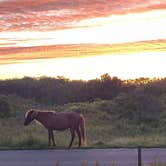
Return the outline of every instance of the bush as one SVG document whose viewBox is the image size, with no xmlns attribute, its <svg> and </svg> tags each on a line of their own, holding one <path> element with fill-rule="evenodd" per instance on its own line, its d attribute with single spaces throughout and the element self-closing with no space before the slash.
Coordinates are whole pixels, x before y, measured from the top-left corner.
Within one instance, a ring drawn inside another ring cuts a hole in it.
<svg viewBox="0 0 166 166">
<path fill-rule="evenodd" d="M 131 124 L 137 125 L 141 125 L 145 124 L 152 127 L 156 127 L 156 125 L 158 125 L 160 113 L 161 111 L 160 106 L 156 98 L 150 95 L 144 94 L 125 94 L 125 93 L 117 96 L 112 102 L 112 110 L 111 108 L 112 115 L 115 119 L 124 121 L 124 120 Z"/>
<path fill-rule="evenodd" d="M 0 118 L 6 118 L 10 117 L 12 111 L 10 110 L 12 110 L 10 105 L 7 99 L 8 98 L 4 96 L 0 96 Z"/>
</svg>

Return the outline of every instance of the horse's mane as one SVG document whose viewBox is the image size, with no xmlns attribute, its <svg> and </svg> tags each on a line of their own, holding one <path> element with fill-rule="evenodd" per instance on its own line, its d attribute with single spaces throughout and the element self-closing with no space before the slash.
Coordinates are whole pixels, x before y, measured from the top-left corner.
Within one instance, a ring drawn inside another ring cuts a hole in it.
<svg viewBox="0 0 166 166">
<path fill-rule="evenodd" d="M 28 110 L 25 114 L 25 118 L 27 118 L 28 115 L 30 115 L 28 114 L 34 110 L 32 109 Z"/>
<path fill-rule="evenodd" d="M 31 113 L 32 111 L 37 112 L 44 112 L 53 113 L 55 116 L 57 113 L 57 112 L 53 110 L 44 110 L 34 109 L 30 109 L 25 113 L 25 117 L 26 119 L 30 112 Z"/>
</svg>

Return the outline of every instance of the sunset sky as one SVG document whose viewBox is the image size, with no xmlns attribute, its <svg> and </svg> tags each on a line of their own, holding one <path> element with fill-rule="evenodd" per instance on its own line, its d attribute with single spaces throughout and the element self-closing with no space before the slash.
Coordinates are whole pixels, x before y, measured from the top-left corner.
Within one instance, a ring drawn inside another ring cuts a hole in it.
<svg viewBox="0 0 166 166">
<path fill-rule="evenodd" d="M 104 73 L 108 73 L 112 76 L 116 76 L 122 79 L 132 79 L 140 77 L 166 77 L 166 0 L 87 0 L 0 0 L 0 79 L 13 78 L 18 78 L 26 76 L 36 77 L 43 76 L 49 76 L 53 77 L 62 76 L 72 79 L 93 79 L 99 77 Z"/>
</svg>

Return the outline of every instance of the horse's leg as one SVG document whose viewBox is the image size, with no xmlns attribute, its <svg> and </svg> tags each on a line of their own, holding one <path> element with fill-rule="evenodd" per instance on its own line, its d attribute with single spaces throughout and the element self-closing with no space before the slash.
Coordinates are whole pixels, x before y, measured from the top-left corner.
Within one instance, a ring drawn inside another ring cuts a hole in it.
<svg viewBox="0 0 166 166">
<path fill-rule="evenodd" d="M 71 138 L 70 144 L 69 144 L 68 148 L 71 148 L 73 141 L 75 137 L 75 133 L 74 129 L 70 128 Z"/>
<path fill-rule="evenodd" d="M 81 134 L 79 129 L 78 127 L 76 131 L 79 139 L 79 142 L 78 147 L 82 146 L 81 145 Z"/>
<path fill-rule="evenodd" d="M 48 145 L 51 146 L 51 130 L 48 130 Z"/>
<path fill-rule="evenodd" d="M 53 145 L 54 146 L 56 146 L 54 139 L 53 129 L 52 131 L 51 129 L 51 137 Z"/>
</svg>

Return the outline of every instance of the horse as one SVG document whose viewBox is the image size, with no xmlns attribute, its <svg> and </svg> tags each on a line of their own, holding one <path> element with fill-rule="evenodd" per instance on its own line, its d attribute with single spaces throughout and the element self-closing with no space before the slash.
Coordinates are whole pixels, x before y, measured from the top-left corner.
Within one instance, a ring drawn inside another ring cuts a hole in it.
<svg viewBox="0 0 166 166">
<path fill-rule="evenodd" d="M 81 146 L 82 145 L 86 145 L 86 138 L 85 123 L 85 119 L 83 115 L 75 112 L 63 112 L 47 111 L 43 111 L 34 109 L 30 109 L 25 113 L 25 117 L 24 124 L 26 126 L 30 124 L 33 120 L 37 120 L 39 122 L 48 130 L 48 145 L 51 146 L 51 140 L 54 147 L 56 145 L 54 139 L 53 130 L 62 131 L 67 130 L 65 129 L 70 129 L 71 136 L 71 140 L 69 144 L 68 148 L 71 148 L 73 142 L 75 138 L 75 133 L 77 133 L 79 141 L 78 144 L 79 149 Z"/>
</svg>

